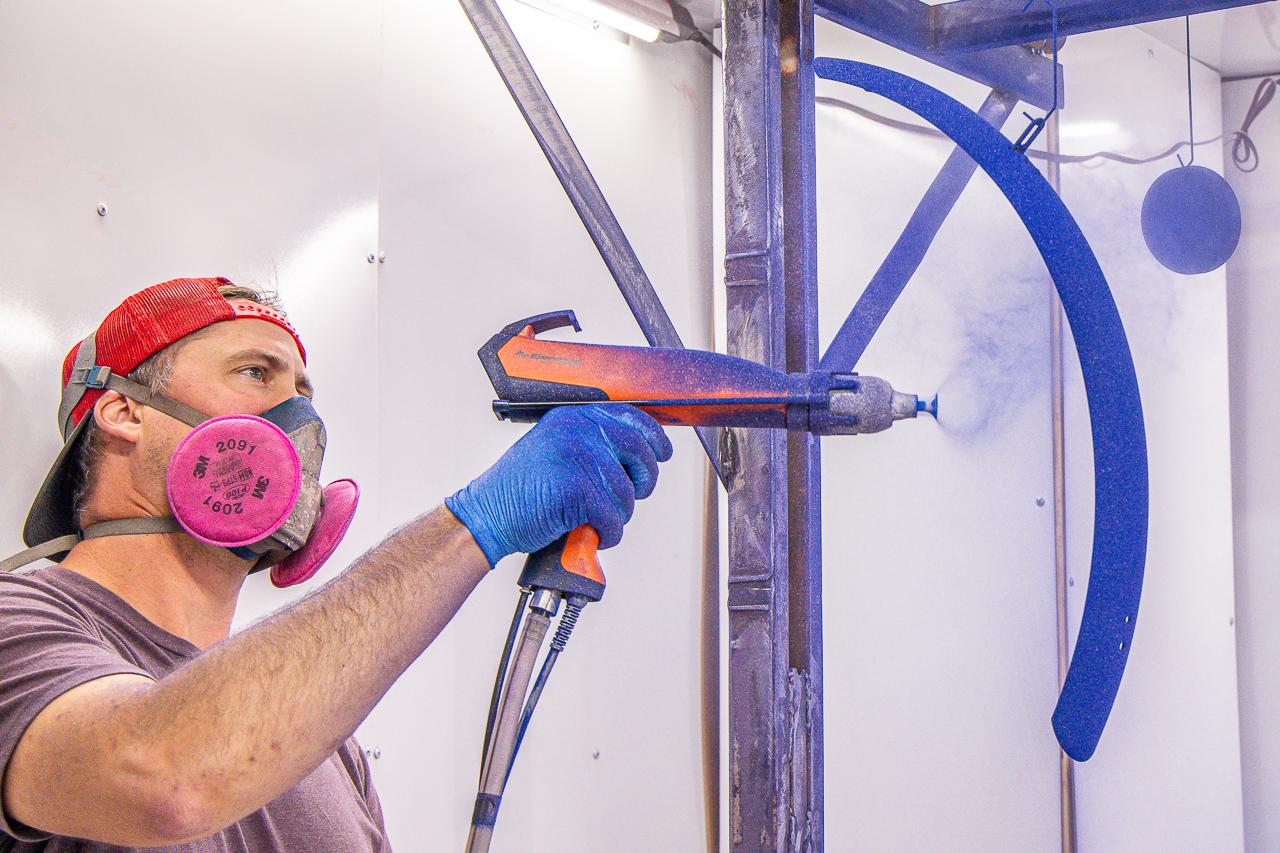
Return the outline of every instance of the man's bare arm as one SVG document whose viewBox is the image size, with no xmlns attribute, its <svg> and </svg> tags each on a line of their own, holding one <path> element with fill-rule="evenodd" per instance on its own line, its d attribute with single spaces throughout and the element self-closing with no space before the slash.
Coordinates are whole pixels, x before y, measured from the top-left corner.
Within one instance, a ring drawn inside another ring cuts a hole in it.
<svg viewBox="0 0 1280 853">
<path fill-rule="evenodd" d="M 486 472 L 446 500 L 446 505 L 400 529 L 322 590 L 217 646 L 157 683 L 132 675 L 101 678 L 67 692 L 41 712 L 20 741 L 4 777 L 4 805 L 12 818 L 45 831 L 134 846 L 158 846 L 203 837 L 251 813 L 293 786 L 342 744 L 390 686 L 442 629 L 488 569 L 509 553 L 532 552 L 583 523 L 596 529 L 605 548 L 617 543 L 638 499 L 649 496 L 656 483 L 658 462 L 671 458 L 672 446 L 653 419 L 631 406 L 571 406 L 549 412 Z"/>
<path fill-rule="evenodd" d="M 157 683 L 137 676 L 113 676 L 84 684 L 51 703 L 26 730 L 4 777 L 4 805 L 10 817 L 45 831 L 132 846 L 173 844 L 207 835 L 253 812 L 293 786 L 335 751 L 350 735 L 395 680 L 437 636 L 491 566 L 467 529 L 443 506 L 398 530 L 323 589 L 219 644 Z"/>
</svg>

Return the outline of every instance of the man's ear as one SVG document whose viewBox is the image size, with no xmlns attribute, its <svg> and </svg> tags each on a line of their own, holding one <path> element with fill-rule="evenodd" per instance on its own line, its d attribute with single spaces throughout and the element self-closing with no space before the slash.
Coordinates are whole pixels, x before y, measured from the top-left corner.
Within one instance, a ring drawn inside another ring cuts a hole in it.
<svg viewBox="0 0 1280 853">
<path fill-rule="evenodd" d="M 94 406 L 93 414 L 97 428 L 107 435 L 131 443 L 136 443 L 141 435 L 141 405 L 113 390 L 106 390 Z"/>
</svg>

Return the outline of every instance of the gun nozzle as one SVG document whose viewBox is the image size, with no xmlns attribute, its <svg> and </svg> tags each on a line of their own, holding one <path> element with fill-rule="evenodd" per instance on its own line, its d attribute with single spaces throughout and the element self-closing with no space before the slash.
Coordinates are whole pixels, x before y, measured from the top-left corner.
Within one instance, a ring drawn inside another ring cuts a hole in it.
<svg viewBox="0 0 1280 853">
<path fill-rule="evenodd" d="M 928 400 L 915 395 L 893 392 L 892 408 L 894 420 L 910 419 L 915 418 L 922 413 L 932 415 L 936 420 L 937 414 L 937 395 Z"/>
<path fill-rule="evenodd" d="M 828 400 L 830 423 L 824 423 L 819 434 L 836 435 L 877 433 L 890 428 L 897 421 L 917 418 L 922 411 L 936 416 L 937 407 L 936 399 L 925 402 L 916 395 L 897 392 L 883 379 L 867 376 L 858 376 L 858 388 L 838 388 L 830 392 Z"/>
<path fill-rule="evenodd" d="M 895 391 L 891 391 L 891 415 L 893 421 L 916 418 L 919 409 L 919 402 L 916 396 Z"/>
</svg>

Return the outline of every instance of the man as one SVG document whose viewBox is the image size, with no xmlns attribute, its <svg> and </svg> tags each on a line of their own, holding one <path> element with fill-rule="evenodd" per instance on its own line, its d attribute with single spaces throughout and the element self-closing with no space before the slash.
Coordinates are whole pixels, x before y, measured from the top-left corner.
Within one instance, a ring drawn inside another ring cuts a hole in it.
<svg viewBox="0 0 1280 853">
<path fill-rule="evenodd" d="M 61 564 L 0 577 L 0 761 L 3 801 L 1 850 L 100 851 L 159 846 L 182 851 L 342 851 L 389 850 L 376 793 L 352 733 L 395 679 L 419 656 L 498 559 L 538 549 L 585 522 L 597 528 L 603 548 L 617 544 L 637 498 L 647 498 L 672 447 L 653 419 L 627 406 L 560 409 L 546 416 L 490 469 L 441 505 L 395 531 L 324 588 L 230 638 L 237 596 L 248 573 L 307 553 L 274 537 L 266 550 L 218 539 L 188 517 L 181 477 L 230 474 L 220 483 L 241 500 L 218 507 L 230 524 L 242 521 L 250 487 L 266 495 L 271 477 L 240 475 L 200 452 L 193 469 L 174 464 L 207 427 L 247 424 L 267 440 L 298 444 L 298 453 L 278 444 L 280 458 L 308 460 L 323 452 L 323 433 L 277 429 L 280 411 L 302 412 L 299 423 L 316 425 L 302 344 L 282 313 L 263 296 L 220 279 L 177 279 L 131 296 L 66 358 L 60 419 L 66 444 L 33 506 L 23 534 L 30 546 L 52 539 Z M 241 443 L 238 461 L 258 445 Z"/>
</svg>

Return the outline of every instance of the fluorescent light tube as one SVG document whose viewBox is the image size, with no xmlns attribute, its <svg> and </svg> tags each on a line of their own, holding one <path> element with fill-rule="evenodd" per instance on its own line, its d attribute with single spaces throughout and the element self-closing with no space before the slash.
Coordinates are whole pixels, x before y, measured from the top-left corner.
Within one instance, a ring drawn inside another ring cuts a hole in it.
<svg viewBox="0 0 1280 853">
<path fill-rule="evenodd" d="M 652 0 L 520 0 L 524 3 L 576 22 L 587 21 L 606 26 L 647 42 L 656 42 L 665 32 L 675 35 L 679 34 L 679 27 L 671 16 L 652 7 Z"/>
<path fill-rule="evenodd" d="M 643 21 L 612 6 L 591 0 L 554 0 L 558 4 L 572 11 L 650 43 L 656 42 L 661 37 L 661 30 Z"/>
</svg>

